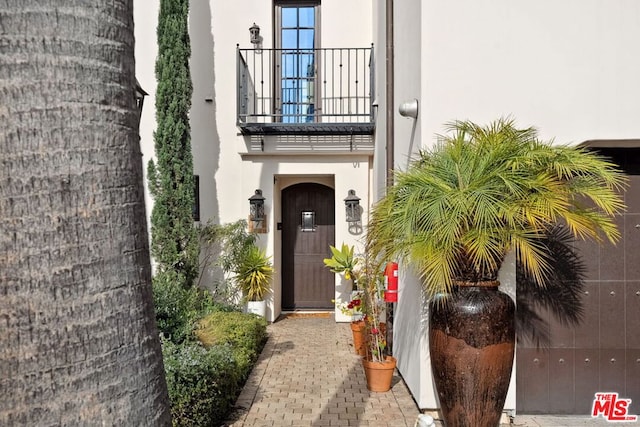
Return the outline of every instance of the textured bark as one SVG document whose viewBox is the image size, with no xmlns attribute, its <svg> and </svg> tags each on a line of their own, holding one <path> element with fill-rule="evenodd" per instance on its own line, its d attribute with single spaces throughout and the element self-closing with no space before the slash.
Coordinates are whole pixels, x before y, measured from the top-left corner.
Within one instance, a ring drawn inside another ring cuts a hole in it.
<svg viewBox="0 0 640 427">
<path fill-rule="evenodd" d="M 142 168 L 134 96 L 134 48 L 132 0 L 89 2 L 81 0 L 0 0 L 0 397 L 0 425 L 52 426 L 57 425 L 169 425 L 169 410 L 160 345 L 154 319 L 142 179 Z"/>
</svg>

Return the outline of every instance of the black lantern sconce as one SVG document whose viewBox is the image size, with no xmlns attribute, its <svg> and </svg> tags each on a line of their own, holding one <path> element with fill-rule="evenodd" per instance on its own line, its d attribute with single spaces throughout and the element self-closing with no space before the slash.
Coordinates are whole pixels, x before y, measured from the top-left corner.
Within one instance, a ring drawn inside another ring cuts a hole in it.
<svg viewBox="0 0 640 427">
<path fill-rule="evenodd" d="M 140 85 L 136 78 L 135 93 L 136 107 L 137 107 L 139 118 L 141 117 L 144 101 L 145 96 L 149 95 L 148 94 Z"/>
<path fill-rule="evenodd" d="M 259 49 L 262 43 L 263 39 L 261 35 L 260 34 L 260 28 L 256 23 L 252 23 L 254 24 L 249 28 L 250 34 L 250 41 L 254 46 L 255 49 Z"/>
<path fill-rule="evenodd" d="M 344 199 L 346 210 L 346 220 L 350 225 L 354 225 L 360 222 L 361 219 L 360 204 L 359 205 L 360 198 L 355 194 L 355 190 L 348 190 L 348 196 Z"/>
<path fill-rule="evenodd" d="M 262 233 L 266 233 L 266 217 L 264 211 L 264 203 L 265 199 L 262 194 L 262 190 L 256 189 L 254 194 L 248 199 L 250 204 L 249 226 L 250 232 Z"/>
</svg>

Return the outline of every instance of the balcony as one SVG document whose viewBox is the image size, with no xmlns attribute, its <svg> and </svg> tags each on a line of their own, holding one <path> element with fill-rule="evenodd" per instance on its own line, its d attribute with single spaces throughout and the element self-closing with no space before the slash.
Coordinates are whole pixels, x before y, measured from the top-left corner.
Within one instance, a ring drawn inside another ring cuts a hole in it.
<svg viewBox="0 0 640 427">
<path fill-rule="evenodd" d="M 243 135 L 371 135 L 374 131 L 374 118 L 372 105 L 374 100 L 373 47 L 367 48 L 331 48 L 307 50 L 267 49 L 237 49 L 237 125 Z"/>
</svg>

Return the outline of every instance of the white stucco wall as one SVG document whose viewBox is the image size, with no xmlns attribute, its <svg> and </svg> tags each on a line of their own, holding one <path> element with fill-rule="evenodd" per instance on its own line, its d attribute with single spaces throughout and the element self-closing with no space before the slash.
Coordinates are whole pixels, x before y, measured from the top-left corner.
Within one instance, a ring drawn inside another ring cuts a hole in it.
<svg viewBox="0 0 640 427">
<path fill-rule="evenodd" d="M 243 172 L 239 153 L 244 151 L 244 141 L 236 126 L 236 43 L 242 48 L 251 48 L 249 37 L 249 28 L 254 22 L 260 27 L 264 48 L 273 47 L 273 3 L 259 0 L 240 0 L 232 2 L 191 2 L 192 74 L 194 85 L 194 98 L 192 114 L 192 132 L 196 173 L 208 177 L 207 194 L 201 194 L 201 200 L 209 199 L 209 204 L 202 209 L 204 218 L 213 218 L 222 222 L 230 222 L 246 215 L 247 199 L 256 187 L 256 178 Z M 371 43 L 371 5 L 365 0 L 343 2 L 336 0 L 328 0 L 321 3 L 321 47 L 368 47 Z M 236 186 L 237 182 L 251 189 L 250 194 L 239 193 Z M 196 48 L 196 40 L 203 40 L 207 38 L 212 42 L 203 44 L 201 49 Z M 203 101 L 208 95 L 214 99 L 210 104 Z M 271 157 L 272 163 L 276 164 L 281 160 Z"/>
<path fill-rule="evenodd" d="M 259 242 L 273 258 L 278 272 L 280 241 L 275 225 L 279 211 L 279 182 L 287 179 L 310 182 L 329 180 L 336 194 L 336 245 L 344 242 L 356 245 L 362 236 L 348 233 L 342 200 L 350 189 L 356 190 L 366 214 L 370 202 L 371 180 L 371 148 L 361 150 L 357 144 L 355 152 L 337 152 L 307 155 L 311 150 L 298 142 L 297 153 L 261 155 L 254 153 L 248 138 L 241 136 L 236 125 L 236 46 L 250 49 L 249 28 L 255 23 L 260 26 L 264 49 L 273 47 L 273 2 L 260 0 L 244 0 L 224 2 L 210 0 L 190 2 L 189 28 L 192 54 L 190 63 L 193 86 L 192 107 L 190 117 L 194 173 L 200 176 L 201 222 L 229 223 L 247 217 L 249 208 L 248 199 L 258 187 L 263 190 L 269 223 L 268 232 L 260 237 Z M 155 119 L 154 94 L 156 87 L 154 69 L 157 52 L 156 30 L 159 0 L 134 0 L 137 76 L 143 88 L 150 93 L 145 102 L 140 131 L 145 166 L 154 153 L 153 132 L 156 126 Z M 367 48 L 372 42 L 371 3 L 367 0 L 323 0 L 320 7 L 321 47 Z M 269 301 L 268 320 L 274 320 L 280 312 L 280 281 L 277 273 L 273 293 Z M 343 297 L 342 288 L 346 286 L 336 277 L 337 297 Z M 273 151 L 274 141 L 266 137 L 265 151 Z M 147 195 L 147 215 L 151 213 L 152 202 Z"/>
<path fill-rule="evenodd" d="M 640 47 L 640 2 L 632 0 L 569 0 L 561 2 L 550 0 L 523 1 L 499 0 L 411 1 L 395 2 L 395 111 L 399 103 L 414 97 L 420 101 L 419 122 L 413 135 L 408 120 L 395 115 L 395 167 L 406 168 L 406 157 L 417 145 L 426 148 L 436 142 L 436 134 L 444 132 L 444 123 L 457 119 L 486 123 L 501 117 L 512 116 L 520 126 L 536 126 L 543 138 L 563 143 L 578 143 L 590 139 L 636 138 L 640 135 L 639 95 L 640 56 L 634 54 Z M 399 369 L 421 408 L 437 408 L 428 361 L 424 306 L 419 287 L 409 272 L 401 275 L 400 295 L 394 327 L 394 353 L 399 357 Z M 378 117 L 374 184 L 384 183 L 383 150 L 385 117 L 382 109 Z M 384 0 L 374 1 L 374 14 L 378 44 L 384 43 Z M 513 290 L 513 262 L 506 262 L 507 269 L 500 274 L 504 289 Z M 513 380 L 504 409 L 515 409 L 515 389 Z M 378 54 L 378 83 L 384 71 L 384 55 Z"/>
<path fill-rule="evenodd" d="M 640 56 L 636 55 L 640 44 L 640 2 L 633 0 L 570 0 L 560 1 L 460 0 L 445 2 L 427 1 L 424 16 L 422 69 L 424 112 L 422 116 L 425 142 L 433 141 L 435 133 L 442 132 L 443 123 L 456 119 L 470 119 L 481 124 L 509 114 L 522 126 L 536 126 L 545 139 L 553 138 L 560 143 L 578 143 L 587 139 L 637 137 L 640 87 L 637 83 L 640 70 Z"/>
</svg>

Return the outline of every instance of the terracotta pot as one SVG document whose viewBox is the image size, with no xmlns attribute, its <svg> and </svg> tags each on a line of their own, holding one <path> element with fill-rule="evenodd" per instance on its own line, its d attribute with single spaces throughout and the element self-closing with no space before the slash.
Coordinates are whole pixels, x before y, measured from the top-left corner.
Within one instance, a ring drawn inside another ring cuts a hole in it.
<svg viewBox="0 0 640 427">
<path fill-rule="evenodd" d="M 510 381 L 515 348 L 514 303 L 508 295 L 498 290 L 499 281 L 477 283 L 472 286 L 461 283 L 454 286 L 451 294 L 435 296 L 430 302 L 429 325 L 429 340 L 432 371 L 441 406 L 442 413 L 446 426 L 465 427 L 497 427 L 499 423 Z"/>
<path fill-rule="evenodd" d="M 387 355 L 384 362 L 374 362 L 363 358 L 362 362 L 366 377 L 368 390 L 375 392 L 385 392 L 390 390 L 394 371 L 396 364 L 396 358 Z"/>
<path fill-rule="evenodd" d="M 366 354 L 366 339 L 365 322 L 361 320 L 362 321 L 351 322 L 351 327 L 353 338 L 354 349 L 356 354 L 363 356 Z"/>
</svg>

